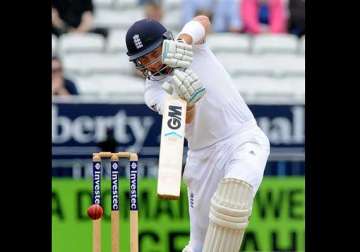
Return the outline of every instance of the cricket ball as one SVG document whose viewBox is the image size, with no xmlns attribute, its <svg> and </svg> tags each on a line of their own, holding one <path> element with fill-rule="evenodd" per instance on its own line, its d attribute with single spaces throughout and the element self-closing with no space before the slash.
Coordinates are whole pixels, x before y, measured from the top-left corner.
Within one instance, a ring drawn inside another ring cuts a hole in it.
<svg viewBox="0 0 360 252">
<path fill-rule="evenodd" d="M 87 213 L 90 218 L 94 220 L 96 220 L 102 217 L 103 215 L 103 208 L 98 204 L 94 204 L 92 205 L 88 208 Z"/>
</svg>

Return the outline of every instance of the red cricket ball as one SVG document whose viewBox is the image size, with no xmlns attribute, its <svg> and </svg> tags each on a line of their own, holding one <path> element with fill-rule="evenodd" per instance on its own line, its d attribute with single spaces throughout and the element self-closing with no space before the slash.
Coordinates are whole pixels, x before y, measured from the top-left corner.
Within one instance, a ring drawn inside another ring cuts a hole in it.
<svg viewBox="0 0 360 252">
<path fill-rule="evenodd" d="M 103 215 L 103 208 L 98 204 L 94 204 L 92 205 L 88 208 L 87 213 L 90 218 L 94 220 L 96 220 L 102 217 Z"/>
</svg>

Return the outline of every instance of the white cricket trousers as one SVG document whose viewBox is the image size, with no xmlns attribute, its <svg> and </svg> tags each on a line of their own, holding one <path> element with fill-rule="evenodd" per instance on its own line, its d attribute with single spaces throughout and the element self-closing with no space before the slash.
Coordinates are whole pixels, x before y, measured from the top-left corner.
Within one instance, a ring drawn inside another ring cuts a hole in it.
<svg viewBox="0 0 360 252">
<path fill-rule="evenodd" d="M 265 167 L 270 151 L 270 146 L 268 138 L 257 125 L 252 128 L 221 141 L 209 147 L 197 151 L 189 150 L 188 152 L 183 179 L 187 186 L 189 205 L 190 227 L 190 246 L 193 252 L 201 252 L 209 221 L 208 214 L 209 216 L 210 201 L 215 191 L 220 180 L 224 178 L 235 178 L 243 180 L 249 183 L 254 189 L 254 197 L 262 181 Z"/>
</svg>

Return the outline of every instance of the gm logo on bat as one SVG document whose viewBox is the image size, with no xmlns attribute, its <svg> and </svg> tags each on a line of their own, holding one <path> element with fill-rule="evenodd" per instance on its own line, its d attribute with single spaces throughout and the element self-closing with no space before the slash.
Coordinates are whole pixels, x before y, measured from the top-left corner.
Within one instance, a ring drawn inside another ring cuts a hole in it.
<svg viewBox="0 0 360 252">
<path fill-rule="evenodd" d="M 174 130 L 178 129 L 182 126 L 181 125 L 182 107 L 180 106 L 176 106 L 170 105 L 168 115 L 169 119 L 167 122 L 168 127 Z"/>
</svg>

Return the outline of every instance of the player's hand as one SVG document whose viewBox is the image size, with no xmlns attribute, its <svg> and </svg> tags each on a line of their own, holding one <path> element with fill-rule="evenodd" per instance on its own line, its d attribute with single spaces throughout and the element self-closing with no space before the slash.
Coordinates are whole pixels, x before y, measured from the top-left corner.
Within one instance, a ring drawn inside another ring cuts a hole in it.
<svg viewBox="0 0 360 252">
<path fill-rule="evenodd" d="M 186 43 L 182 41 L 164 40 L 163 42 L 162 49 L 162 53 L 161 57 L 163 63 L 171 67 L 176 68 L 178 67 L 183 68 L 188 68 L 192 62 L 193 57 L 192 46 L 187 44 Z"/>
<path fill-rule="evenodd" d="M 202 85 L 197 75 L 190 69 L 175 69 L 174 74 L 170 82 L 165 82 L 162 86 L 165 91 L 172 95 L 175 89 L 176 94 L 181 98 L 187 101 L 190 106 L 194 104 L 202 98 L 206 92 L 206 89 Z"/>
</svg>

